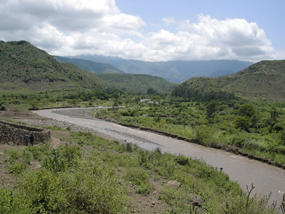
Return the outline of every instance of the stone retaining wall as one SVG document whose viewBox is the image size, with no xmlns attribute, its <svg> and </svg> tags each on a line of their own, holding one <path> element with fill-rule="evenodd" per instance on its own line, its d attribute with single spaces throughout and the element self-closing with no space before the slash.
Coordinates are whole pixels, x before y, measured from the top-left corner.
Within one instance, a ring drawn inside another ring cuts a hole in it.
<svg viewBox="0 0 285 214">
<path fill-rule="evenodd" d="M 45 141 L 49 141 L 51 136 L 49 131 L 42 129 L 35 128 L 26 126 L 9 123 L 1 121 L 0 122 L 0 143 L 3 144 L 13 143 L 19 145 L 25 145 L 24 135 L 29 134 L 29 135 L 33 134 L 34 138 L 34 144 L 36 144 L 41 143 Z"/>
</svg>

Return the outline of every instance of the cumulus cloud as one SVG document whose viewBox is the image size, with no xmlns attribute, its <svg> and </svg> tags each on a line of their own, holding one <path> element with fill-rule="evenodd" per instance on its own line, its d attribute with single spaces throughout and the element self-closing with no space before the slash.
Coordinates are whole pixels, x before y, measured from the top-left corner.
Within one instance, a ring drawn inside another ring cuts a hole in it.
<svg viewBox="0 0 285 214">
<path fill-rule="evenodd" d="M 65 55 L 97 54 L 152 61 L 181 60 L 224 59 L 230 59 L 257 60 L 274 56 L 274 50 L 264 31 L 256 23 L 252 23 L 242 19 L 230 19 L 220 20 L 204 15 L 200 15 L 197 22 L 192 22 L 188 20 L 178 21 L 173 18 L 162 18 L 162 27 L 159 31 L 142 33 L 144 28 L 147 24 L 141 17 L 121 12 L 117 6 L 115 0 L 102 0 L 98 1 L 82 0 L 0 0 L 0 40 L 27 40 L 52 54 Z M 173 30 L 167 30 L 170 25 Z"/>
<path fill-rule="evenodd" d="M 192 23 L 188 20 L 182 21 L 176 21 L 171 18 L 164 18 L 163 20 L 166 25 L 175 25 L 177 30 L 174 34 L 163 29 L 158 32 L 152 33 L 150 37 L 151 43 L 150 42 L 151 47 L 161 53 L 159 55 L 162 60 L 168 60 L 170 56 L 166 53 L 172 52 L 171 58 L 178 59 L 233 59 L 256 60 L 271 57 L 274 51 L 269 40 L 268 40 L 264 31 L 255 23 L 250 23 L 243 19 L 234 19 L 218 20 L 209 16 L 199 15 L 197 23 Z"/>
</svg>

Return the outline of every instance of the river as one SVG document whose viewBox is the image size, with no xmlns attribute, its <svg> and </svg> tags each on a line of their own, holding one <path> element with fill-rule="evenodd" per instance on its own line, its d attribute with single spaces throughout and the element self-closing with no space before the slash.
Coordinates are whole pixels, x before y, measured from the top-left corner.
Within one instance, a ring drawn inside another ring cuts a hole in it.
<svg viewBox="0 0 285 214">
<path fill-rule="evenodd" d="M 285 194 L 285 170 L 261 162 L 220 150 L 206 147 L 150 132 L 126 127 L 113 123 L 89 117 L 83 112 L 87 109 L 74 108 L 72 109 L 53 109 L 34 111 L 38 115 L 60 121 L 71 123 L 91 130 L 100 136 L 115 140 L 124 143 L 130 143 L 135 144 L 140 147 L 147 150 L 152 150 L 159 148 L 162 152 L 166 152 L 174 154 L 181 154 L 192 158 L 201 160 L 214 167 L 222 168 L 225 173 L 228 174 L 232 181 L 237 181 L 241 186 L 243 190 L 246 190 L 246 185 L 250 186 L 252 184 L 255 186 L 254 193 L 260 195 L 267 195 L 271 192 L 271 201 L 277 201 L 279 205 L 281 203 L 283 194 Z"/>
</svg>

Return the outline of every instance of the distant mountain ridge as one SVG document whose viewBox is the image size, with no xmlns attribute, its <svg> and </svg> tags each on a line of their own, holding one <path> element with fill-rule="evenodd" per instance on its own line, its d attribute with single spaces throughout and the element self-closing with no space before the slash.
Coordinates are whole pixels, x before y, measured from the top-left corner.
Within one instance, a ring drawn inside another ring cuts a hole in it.
<svg viewBox="0 0 285 214">
<path fill-rule="evenodd" d="M 40 91 L 43 90 L 51 89 L 82 88 L 94 88 L 101 87 L 102 81 L 95 75 L 81 70 L 77 67 L 71 64 L 65 63 L 60 63 L 44 51 L 39 49 L 26 41 L 20 41 L 6 42 L 0 41 L 0 89 L 5 91 L 22 90 Z"/>
<path fill-rule="evenodd" d="M 129 60 L 115 57 L 111 57 L 92 55 L 86 56 L 75 56 L 78 58 L 95 61 L 96 62 L 109 64 L 126 73 L 139 74 L 146 74 L 161 77 L 171 82 L 178 83 L 185 81 L 193 77 L 199 77 L 203 76 L 208 77 L 215 77 L 227 75 L 235 73 L 240 71 L 246 68 L 253 63 L 252 62 L 233 60 L 221 60 L 199 61 L 178 61 L 156 62 L 148 62 L 136 60 Z"/>
<path fill-rule="evenodd" d="M 82 59 L 70 57 L 66 57 L 56 56 L 54 57 L 60 62 L 71 63 L 86 71 L 90 72 L 101 73 L 122 73 L 122 71 L 118 69 L 111 65 L 104 63 L 100 63 L 89 60 Z"/>
<path fill-rule="evenodd" d="M 173 92 L 174 95 L 179 96 L 191 98 L 191 96 L 197 95 L 220 93 L 231 93 L 239 97 L 254 100 L 260 100 L 281 102 L 285 102 L 285 60 L 274 60 L 270 61 L 262 61 L 258 63 L 252 65 L 240 72 L 227 76 L 216 78 L 193 78 L 186 81 L 178 86 Z"/>
<path fill-rule="evenodd" d="M 97 76 L 104 81 L 106 87 L 114 88 L 122 90 L 135 94 L 146 94 L 149 89 L 153 89 L 155 92 L 163 94 L 169 94 L 172 90 L 175 85 L 162 78 L 154 76 L 142 74 L 130 74 L 124 73 L 118 69 L 111 65 L 104 63 L 98 63 L 93 61 L 75 58 L 64 57 L 60 57 L 56 56 L 56 59 L 61 62 L 68 62 L 77 66 L 86 71 L 96 73 Z"/>
</svg>

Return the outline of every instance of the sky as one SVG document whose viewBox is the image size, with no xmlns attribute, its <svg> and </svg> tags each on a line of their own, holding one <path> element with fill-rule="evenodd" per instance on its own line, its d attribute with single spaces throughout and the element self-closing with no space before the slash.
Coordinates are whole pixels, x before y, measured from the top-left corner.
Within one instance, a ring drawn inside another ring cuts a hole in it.
<svg viewBox="0 0 285 214">
<path fill-rule="evenodd" d="M 284 26 L 285 14 L 285 0 L 279 0 L 179 0 L 39 0 L 0 0 L 0 39 L 5 41 L 26 40 L 54 55 L 71 56 L 92 54 L 150 61 L 189 60 L 207 60 L 230 59 L 257 61 L 265 59 L 285 59 L 285 30 Z"/>
</svg>

